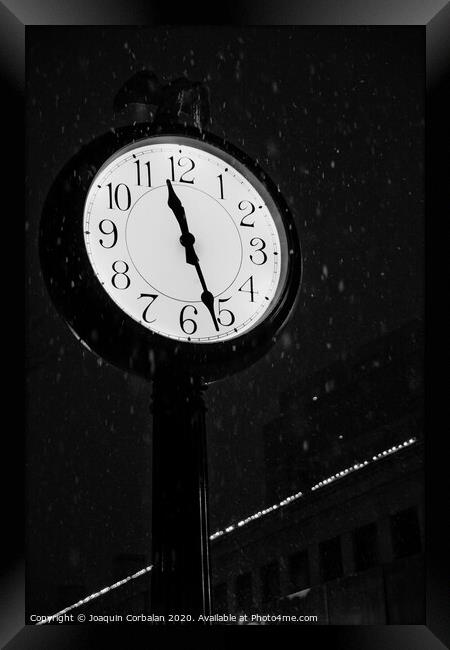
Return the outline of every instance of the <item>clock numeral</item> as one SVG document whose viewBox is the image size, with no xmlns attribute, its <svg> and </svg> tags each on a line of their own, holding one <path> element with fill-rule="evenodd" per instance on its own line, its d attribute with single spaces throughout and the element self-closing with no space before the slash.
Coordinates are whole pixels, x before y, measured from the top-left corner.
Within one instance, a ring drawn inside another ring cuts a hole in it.
<svg viewBox="0 0 450 650">
<path fill-rule="evenodd" d="M 99 224 L 99 231 L 105 235 L 113 235 L 113 240 L 111 245 L 106 245 L 103 239 L 99 239 L 99 242 L 102 247 L 109 249 L 113 248 L 117 242 L 118 237 L 117 228 L 115 224 L 109 219 L 103 219 Z M 113 228 L 110 230 L 105 230 L 103 224 L 110 223 Z"/>
<path fill-rule="evenodd" d="M 178 182 L 193 184 L 195 179 L 190 180 L 183 178 L 195 168 L 195 164 L 193 160 L 187 157 L 179 157 L 177 164 L 180 167 L 184 167 L 190 163 L 190 167 L 181 174 Z M 176 182 L 175 173 L 175 168 L 174 157 L 170 155 L 169 159 L 171 162 L 171 171 L 172 179 L 171 177 L 172 182 Z"/>
<path fill-rule="evenodd" d="M 121 260 L 117 260 L 113 263 L 112 268 L 115 272 L 111 279 L 112 285 L 117 289 L 123 290 L 127 289 L 130 285 L 131 281 L 127 274 L 129 267 L 125 261 Z M 122 271 L 115 267 L 119 264 L 124 264 L 124 270 Z M 123 276 L 124 280 L 118 280 L 119 276 Z M 119 282 L 121 283 L 125 282 L 125 286 L 120 286 Z"/>
<path fill-rule="evenodd" d="M 113 192 L 112 183 L 107 184 L 109 195 L 109 208 L 112 209 L 115 207 L 122 211 L 125 211 L 129 209 L 131 205 L 131 195 L 130 190 L 127 185 L 123 183 L 119 183 Z"/>
<path fill-rule="evenodd" d="M 224 199 L 224 195 L 223 178 L 221 173 L 217 178 L 219 179 L 220 197 L 220 199 Z"/>
<path fill-rule="evenodd" d="M 197 323 L 191 318 L 184 318 L 184 313 L 186 309 L 191 308 L 194 310 L 194 315 L 197 315 L 198 312 L 195 306 L 191 305 L 185 305 L 181 311 L 180 316 L 180 326 L 182 330 L 185 334 L 190 335 L 194 334 L 197 330 Z M 187 323 L 191 323 L 192 327 L 191 331 L 187 331 L 185 327 Z"/>
<path fill-rule="evenodd" d="M 250 211 L 242 217 L 240 224 L 242 226 L 250 227 L 254 227 L 255 223 L 254 221 L 250 223 L 248 223 L 244 220 L 246 219 L 255 212 L 255 206 L 250 201 L 244 200 L 238 204 L 238 209 L 242 211 L 248 209 L 248 207 L 250 207 Z"/>
<path fill-rule="evenodd" d="M 230 297 L 226 299 L 220 299 L 218 300 L 219 304 L 219 309 L 218 313 L 217 320 L 222 326 L 227 327 L 232 326 L 235 321 L 235 317 L 233 313 L 228 309 L 221 309 L 220 307 L 220 303 L 226 302 L 232 298 Z M 221 319 L 220 315 L 225 313 L 229 314 L 229 321 L 228 323 L 224 323 Z"/>
<path fill-rule="evenodd" d="M 263 239 L 259 238 L 260 237 L 255 237 L 250 241 L 250 245 L 253 246 L 257 246 L 259 241 L 261 243 L 261 247 L 256 249 L 257 253 L 261 253 L 262 257 L 262 261 L 257 261 L 255 260 L 253 255 L 251 253 L 250 258 L 253 263 L 257 265 L 263 265 L 267 260 L 267 255 L 264 251 L 266 245 Z"/>
<path fill-rule="evenodd" d="M 254 295 L 260 293 L 254 290 L 253 280 L 253 276 L 249 276 L 251 277 L 239 288 L 239 291 L 251 294 L 250 301 L 254 303 Z M 250 289 L 247 289 L 243 288 L 248 284 L 249 284 Z"/>
<path fill-rule="evenodd" d="M 151 176 L 150 161 L 145 162 L 147 163 L 142 164 L 140 160 L 136 160 L 134 163 L 136 166 L 137 181 L 137 185 L 140 186 L 145 184 L 145 186 L 151 187 Z M 142 174 L 141 167 L 145 167 L 146 171 Z M 146 183 L 141 182 L 144 175 Z"/>
<path fill-rule="evenodd" d="M 156 318 L 152 320 L 148 320 L 147 318 L 147 314 L 148 310 L 152 305 L 157 298 L 159 294 L 149 294 L 141 293 L 138 299 L 145 297 L 145 298 L 149 298 L 151 299 L 147 306 L 145 308 L 142 315 L 142 319 L 147 323 L 151 323 L 155 322 Z"/>
</svg>

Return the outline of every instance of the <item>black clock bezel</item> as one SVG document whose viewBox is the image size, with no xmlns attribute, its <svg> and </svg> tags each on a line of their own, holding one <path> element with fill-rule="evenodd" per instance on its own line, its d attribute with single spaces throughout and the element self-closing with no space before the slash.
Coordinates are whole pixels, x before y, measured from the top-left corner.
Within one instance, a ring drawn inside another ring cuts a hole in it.
<svg viewBox="0 0 450 650">
<path fill-rule="evenodd" d="M 77 338 L 94 353 L 121 369 L 152 379 L 156 372 L 172 368 L 176 371 L 186 371 L 200 376 L 206 382 L 214 381 L 250 365 L 268 349 L 289 317 L 299 293 L 302 274 L 302 258 L 300 244 L 293 217 L 280 191 L 260 165 L 231 143 L 209 132 L 202 131 L 190 126 L 175 125 L 161 127 L 148 122 L 120 127 L 100 136 L 84 147 L 67 163 L 58 175 L 48 193 L 41 216 L 39 247 L 41 266 L 45 282 L 53 302 Z M 124 312 L 102 288 L 93 270 L 85 247 L 82 224 L 85 200 L 93 178 L 105 161 L 123 147 L 148 137 L 178 135 L 207 142 L 232 156 L 249 169 L 265 187 L 278 209 L 284 224 L 290 253 L 285 286 L 270 314 L 251 330 L 233 339 L 204 344 L 179 341 L 162 336 L 144 327 Z"/>
</svg>

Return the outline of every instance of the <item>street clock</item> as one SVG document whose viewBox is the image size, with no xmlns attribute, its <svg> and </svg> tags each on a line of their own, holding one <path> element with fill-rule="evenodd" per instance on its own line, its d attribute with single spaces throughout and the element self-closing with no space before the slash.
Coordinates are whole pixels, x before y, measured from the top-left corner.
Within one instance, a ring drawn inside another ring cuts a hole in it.
<svg viewBox="0 0 450 650">
<path fill-rule="evenodd" d="M 291 312 L 300 285 L 301 265 L 300 248 L 292 216 L 278 188 L 259 165 L 229 142 L 191 126 L 139 124 L 119 128 L 91 142 L 68 163 L 55 182 L 46 201 L 41 227 L 41 260 L 49 291 L 72 330 L 88 348 L 115 365 L 150 378 L 159 362 L 195 369 L 207 381 L 215 380 L 250 364 L 269 347 Z"/>
<path fill-rule="evenodd" d="M 285 287 L 289 262 L 288 238 L 281 214 L 271 195 L 250 169 L 232 155 L 206 141 L 175 135 L 140 140 L 121 149 L 106 161 L 93 180 L 86 199 L 83 224 L 86 249 L 94 272 L 103 288 L 119 308 L 149 331 L 174 340 L 199 344 L 217 343 L 235 339 L 255 328 L 270 315 Z"/>
</svg>

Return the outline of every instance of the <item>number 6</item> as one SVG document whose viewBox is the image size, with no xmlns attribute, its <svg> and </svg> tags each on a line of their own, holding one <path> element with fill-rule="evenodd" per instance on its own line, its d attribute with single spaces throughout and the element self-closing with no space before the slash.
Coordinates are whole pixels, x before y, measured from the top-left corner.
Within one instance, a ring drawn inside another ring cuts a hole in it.
<svg viewBox="0 0 450 650">
<path fill-rule="evenodd" d="M 182 330 L 185 334 L 191 335 L 195 333 L 197 329 L 197 325 L 195 321 L 192 319 L 188 318 L 184 319 L 184 313 L 187 308 L 191 307 L 194 311 L 194 315 L 197 315 L 198 312 L 195 306 L 191 305 L 187 305 L 185 306 L 184 306 L 180 314 L 180 326 Z M 188 322 L 192 323 L 192 331 L 189 332 L 185 330 L 185 324 Z"/>
</svg>

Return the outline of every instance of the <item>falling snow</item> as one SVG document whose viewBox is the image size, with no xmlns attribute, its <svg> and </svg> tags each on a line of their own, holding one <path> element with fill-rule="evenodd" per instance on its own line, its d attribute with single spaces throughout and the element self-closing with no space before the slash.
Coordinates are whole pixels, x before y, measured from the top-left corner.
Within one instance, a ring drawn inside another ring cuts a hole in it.
<svg viewBox="0 0 450 650">
<path fill-rule="evenodd" d="M 349 382 L 360 357 L 369 356 L 367 399 L 356 406 L 355 421 L 380 417 L 387 391 L 370 373 L 383 373 L 383 368 L 399 368 L 413 397 L 421 384 L 407 343 L 400 359 L 386 354 L 388 336 L 417 322 L 422 313 L 423 119 L 422 77 L 415 74 L 410 52 L 399 49 L 387 32 L 362 31 L 355 41 L 344 34 L 335 40 L 323 33 L 288 28 L 271 31 L 270 39 L 258 28 L 179 32 L 172 28 L 87 31 L 81 40 L 75 33 L 47 42 L 30 37 L 29 95 L 30 144 L 27 223 L 28 379 L 27 385 L 30 471 L 30 529 L 35 542 L 30 561 L 36 587 L 36 611 L 51 611 L 57 590 L 46 592 L 45 572 L 53 585 L 83 583 L 93 591 L 112 582 L 113 563 L 133 553 L 143 557 L 142 567 L 148 566 L 151 501 L 151 387 L 142 379 L 116 369 L 81 345 L 55 311 L 43 282 L 39 262 L 39 218 L 48 188 L 68 160 L 87 142 L 128 122 L 128 116 L 113 111 L 113 96 L 130 76 L 145 68 L 154 70 L 163 83 L 185 76 L 208 85 L 211 96 L 211 131 L 241 148 L 266 170 L 290 208 L 300 237 L 303 257 L 303 278 L 296 305 L 288 326 L 275 337 L 272 346 L 251 367 L 212 385 L 206 390 L 211 524 L 213 532 L 235 525 L 276 505 L 287 513 L 285 500 L 330 479 L 364 461 L 376 464 L 364 439 L 354 438 L 351 428 L 334 430 L 334 423 L 344 418 L 355 390 Z M 373 454 L 392 449 L 400 439 L 373 449 Z M 101 345 L 99 331 L 93 327 L 90 344 Z M 64 558 L 60 561 L 56 541 L 64 537 Z M 88 180 L 94 171 L 87 169 L 72 182 Z M 156 365 L 151 348 L 147 352 L 150 369 Z M 377 347 L 373 359 L 364 346 Z M 352 459 L 354 445 L 361 454 Z"/>
</svg>

